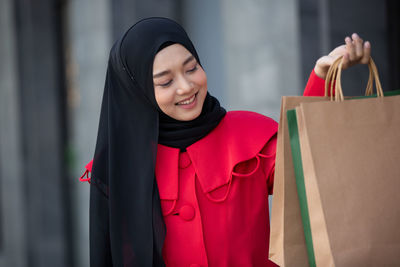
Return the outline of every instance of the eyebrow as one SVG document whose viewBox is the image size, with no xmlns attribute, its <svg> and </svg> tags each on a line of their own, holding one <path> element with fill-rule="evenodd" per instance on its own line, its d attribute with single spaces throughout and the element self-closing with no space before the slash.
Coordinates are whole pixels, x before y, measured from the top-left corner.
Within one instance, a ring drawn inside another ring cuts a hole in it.
<svg viewBox="0 0 400 267">
<path fill-rule="evenodd" d="M 191 55 L 184 61 L 183 66 L 187 64 L 193 60 L 194 60 L 194 56 L 192 55 Z"/>
<path fill-rule="evenodd" d="M 163 71 L 159 73 L 153 75 L 153 78 L 158 78 L 165 75 L 170 73 L 171 71 L 169 70 L 165 70 L 167 71 Z M 183 66 L 187 64 L 193 60 L 194 60 L 194 56 L 192 55 L 191 55 L 183 62 L 182 66 L 183 64 Z"/>
</svg>

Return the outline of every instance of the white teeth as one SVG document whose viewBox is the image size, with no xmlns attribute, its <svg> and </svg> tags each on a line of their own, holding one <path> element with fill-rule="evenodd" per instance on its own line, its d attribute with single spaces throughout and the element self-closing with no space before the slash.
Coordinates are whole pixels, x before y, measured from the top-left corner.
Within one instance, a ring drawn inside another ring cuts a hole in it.
<svg viewBox="0 0 400 267">
<path fill-rule="evenodd" d="M 177 103 L 179 104 L 177 105 L 186 105 L 192 103 L 194 100 L 196 95 L 193 95 L 191 98 L 185 101 Z"/>
</svg>

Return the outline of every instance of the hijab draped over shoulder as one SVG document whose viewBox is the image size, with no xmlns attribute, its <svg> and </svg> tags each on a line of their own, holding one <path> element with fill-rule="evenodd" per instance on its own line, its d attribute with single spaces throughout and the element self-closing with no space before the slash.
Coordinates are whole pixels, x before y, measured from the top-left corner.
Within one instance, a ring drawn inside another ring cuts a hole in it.
<svg viewBox="0 0 400 267">
<path fill-rule="evenodd" d="M 158 51 L 171 44 L 178 43 L 182 45 L 200 62 L 196 50 L 183 28 L 174 21 L 164 18 L 149 18 L 140 21 L 131 27 L 113 46 L 110 52 L 102 103 L 96 147 L 93 163 L 90 204 L 90 266 L 164 266 L 162 258 L 162 248 L 165 235 L 165 227 L 161 211 L 158 189 L 155 178 L 155 167 L 157 147 L 158 143 L 183 150 L 206 135 L 217 126 L 226 113 L 215 98 L 207 94 L 201 115 L 192 121 L 178 121 L 165 115 L 159 108 L 155 99 L 152 74 L 154 57 Z"/>
</svg>

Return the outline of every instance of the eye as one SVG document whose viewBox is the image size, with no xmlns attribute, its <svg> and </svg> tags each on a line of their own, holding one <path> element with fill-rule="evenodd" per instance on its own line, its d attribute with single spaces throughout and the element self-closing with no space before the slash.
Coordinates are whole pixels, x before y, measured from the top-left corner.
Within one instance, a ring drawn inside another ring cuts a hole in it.
<svg viewBox="0 0 400 267">
<path fill-rule="evenodd" d="M 169 80 L 168 82 L 160 84 L 159 85 L 163 87 L 167 87 L 172 84 L 172 80 Z"/>
<path fill-rule="evenodd" d="M 188 73 L 195 72 L 198 68 L 198 64 L 195 65 L 195 66 L 187 71 Z"/>
</svg>

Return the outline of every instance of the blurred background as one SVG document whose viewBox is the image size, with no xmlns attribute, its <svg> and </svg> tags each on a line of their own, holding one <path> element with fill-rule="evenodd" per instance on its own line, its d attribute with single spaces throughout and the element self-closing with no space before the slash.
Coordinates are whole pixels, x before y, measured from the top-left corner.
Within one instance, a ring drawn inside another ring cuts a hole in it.
<svg viewBox="0 0 400 267">
<path fill-rule="evenodd" d="M 193 0 L 0 0 L 0 266 L 30 267 L 37 266 L 78 267 L 89 266 L 89 222 L 88 217 L 89 185 L 78 181 L 94 152 L 102 93 L 109 50 L 116 39 L 135 22 L 144 17 L 162 16 L 174 19 L 182 24 L 195 44 L 208 77 L 209 91 L 218 98 L 227 109 L 242 109 L 258 111 L 279 121 L 280 99 L 281 95 L 300 95 L 317 59 L 342 43 L 345 37 L 355 32 L 372 43 L 372 54 L 378 66 L 384 90 L 400 89 L 400 18 L 399 1 L 394 0 Z M 344 73 L 344 89 L 346 95 L 362 95 L 366 84 L 367 72 L 366 66 L 357 66 Z"/>
</svg>

